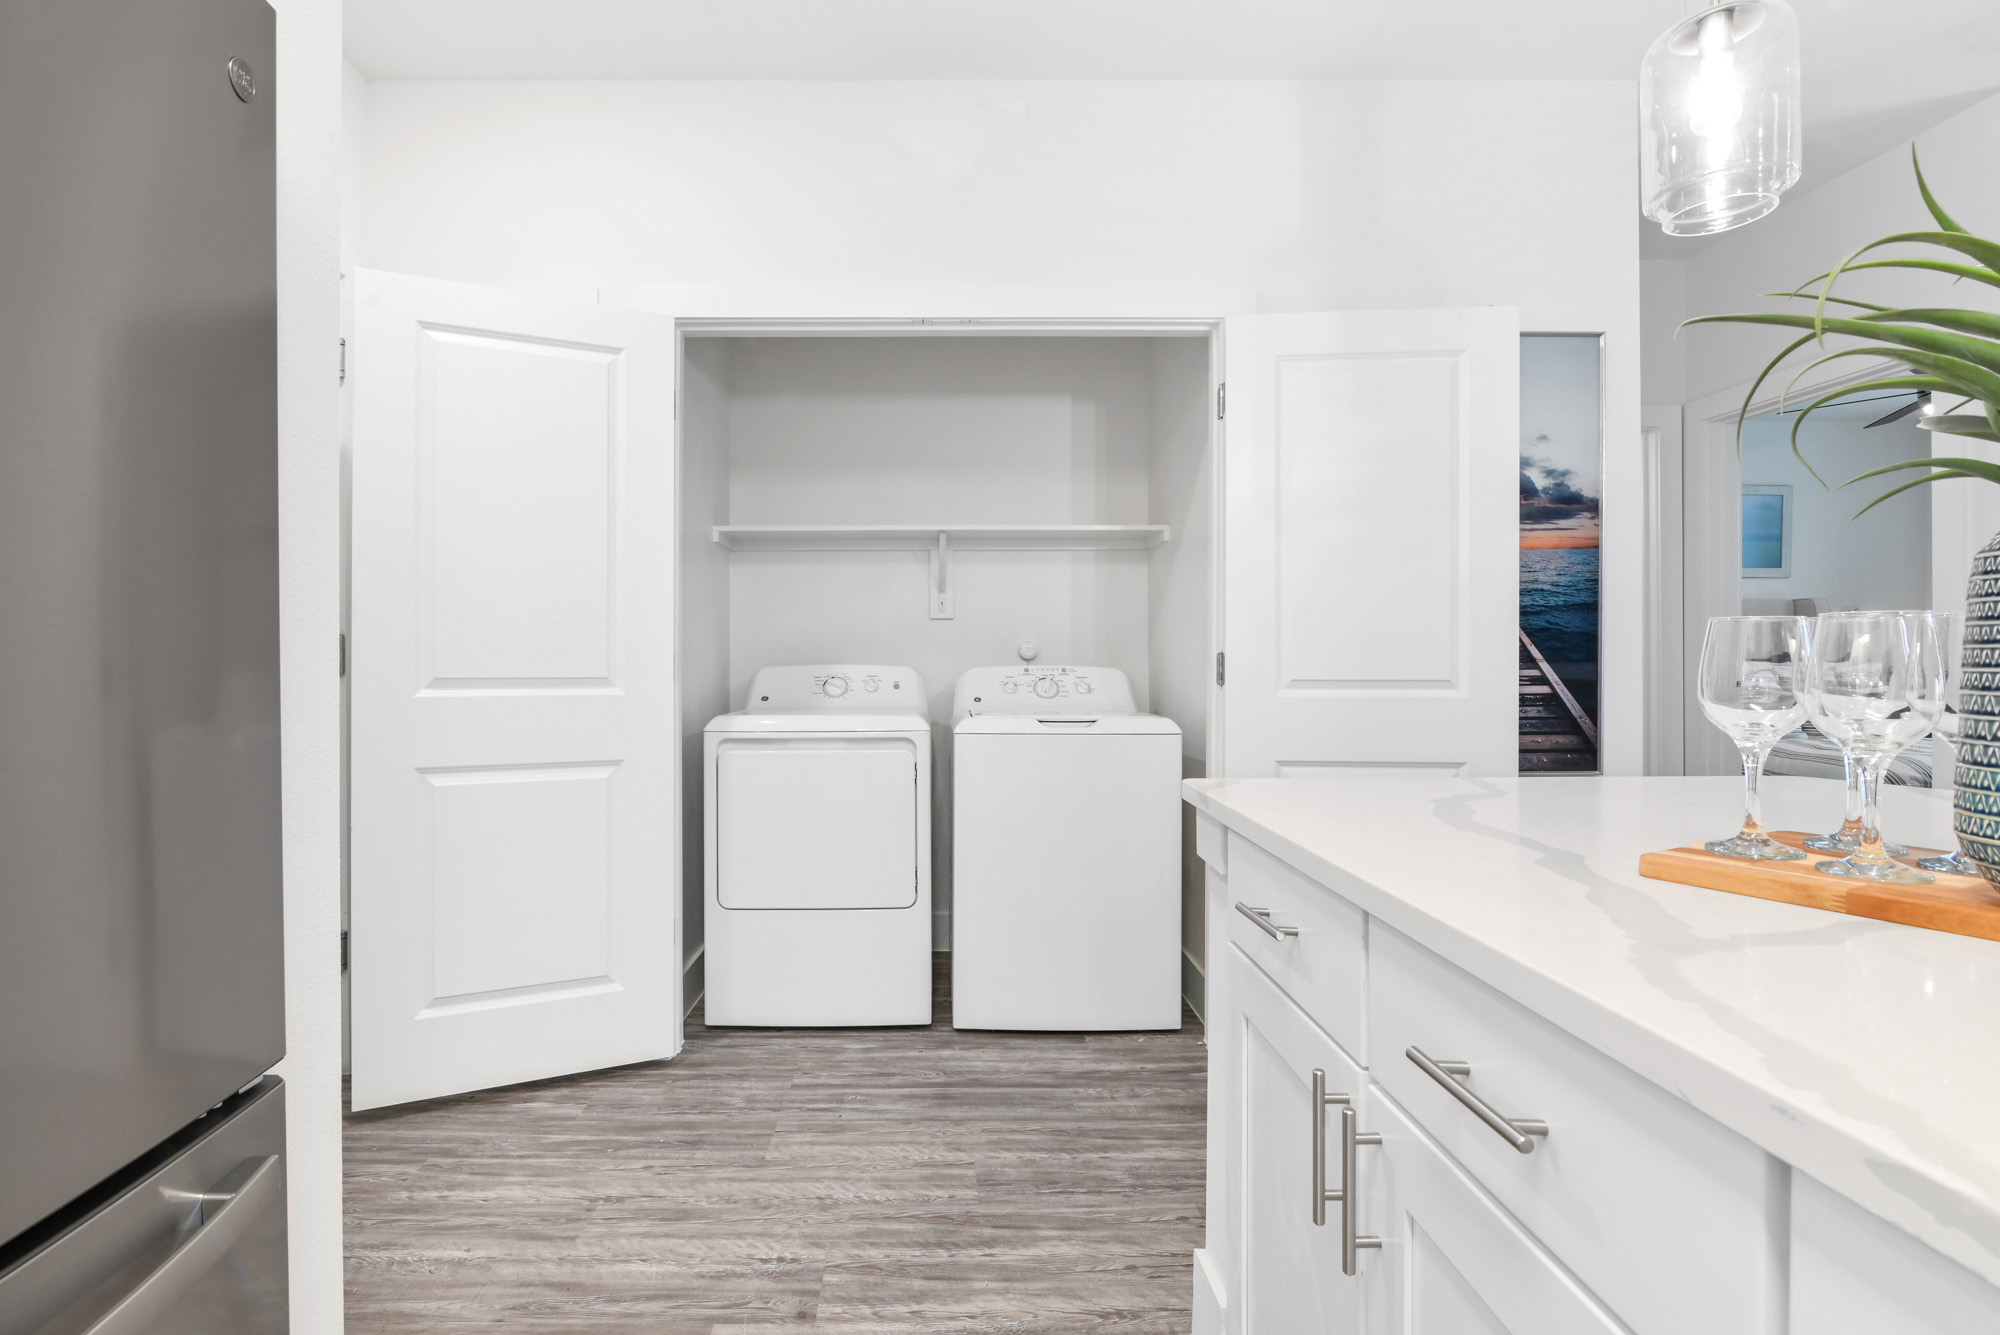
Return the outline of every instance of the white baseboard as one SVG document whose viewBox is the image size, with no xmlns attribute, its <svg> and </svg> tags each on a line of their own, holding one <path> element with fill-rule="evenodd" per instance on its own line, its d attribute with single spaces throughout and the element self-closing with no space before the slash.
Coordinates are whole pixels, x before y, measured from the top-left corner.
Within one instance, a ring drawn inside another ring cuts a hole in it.
<svg viewBox="0 0 2000 1335">
<path fill-rule="evenodd" d="M 1193 1296 L 1192 1327 L 1193 1335 L 1224 1335 L 1226 1328 L 1226 1294 L 1220 1277 L 1216 1272 L 1207 1249 L 1196 1249 L 1193 1253 Z"/>
</svg>

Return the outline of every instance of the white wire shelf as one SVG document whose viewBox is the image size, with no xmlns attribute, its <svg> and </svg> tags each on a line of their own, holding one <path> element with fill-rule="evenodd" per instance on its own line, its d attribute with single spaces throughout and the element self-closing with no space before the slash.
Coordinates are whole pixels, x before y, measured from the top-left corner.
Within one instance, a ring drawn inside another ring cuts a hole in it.
<svg viewBox="0 0 2000 1335">
<path fill-rule="evenodd" d="M 713 527 L 713 540 L 727 549 L 741 550 L 938 550 L 941 540 L 952 550 L 1138 550 L 1157 546 L 1171 539 L 1166 525 L 842 525 L 814 526 L 770 525 L 723 525 Z"/>
</svg>

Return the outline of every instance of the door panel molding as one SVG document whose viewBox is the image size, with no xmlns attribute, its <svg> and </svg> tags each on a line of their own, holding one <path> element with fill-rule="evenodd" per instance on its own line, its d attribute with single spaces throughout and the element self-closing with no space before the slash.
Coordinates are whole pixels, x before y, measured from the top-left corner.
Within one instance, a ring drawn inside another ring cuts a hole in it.
<svg viewBox="0 0 2000 1335">
<path fill-rule="evenodd" d="M 355 1110 L 673 1055 L 681 1044 L 679 754 L 674 673 L 676 336 L 671 318 L 364 270 L 356 278 L 351 611 L 351 971 L 352 1105 Z"/>
<path fill-rule="evenodd" d="M 1229 719 L 1217 775 L 1239 777 L 1297 772 L 1312 765 L 1449 766 L 1475 774 L 1516 773 L 1518 547 L 1519 319 L 1510 307 L 1230 317 L 1227 328 L 1228 444 L 1224 463 L 1226 527 L 1222 642 L 1230 657 L 1222 695 Z"/>
</svg>

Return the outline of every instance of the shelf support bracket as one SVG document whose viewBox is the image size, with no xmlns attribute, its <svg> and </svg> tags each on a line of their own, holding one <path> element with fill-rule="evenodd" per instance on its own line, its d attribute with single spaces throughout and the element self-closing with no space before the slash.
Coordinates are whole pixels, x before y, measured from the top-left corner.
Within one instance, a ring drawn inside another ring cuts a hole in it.
<svg viewBox="0 0 2000 1335">
<path fill-rule="evenodd" d="M 948 544 L 948 535 L 942 531 L 938 533 L 936 547 L 930 552 L 929 613 L 931 619 L 954 619 L 953 602 L 952 553 Z"/>
</svg>

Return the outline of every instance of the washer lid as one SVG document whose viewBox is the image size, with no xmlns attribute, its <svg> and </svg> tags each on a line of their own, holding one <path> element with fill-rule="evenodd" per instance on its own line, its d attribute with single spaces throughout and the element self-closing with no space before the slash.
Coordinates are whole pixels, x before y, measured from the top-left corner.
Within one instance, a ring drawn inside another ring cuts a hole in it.
<svg viewBox="0 0 2000 1335">
<path fill-rule="evenodd" d="M 919 714 L 843 712 L 808 710 L 738 712 L 717 716 L 705 726 L 704 733 L 765 734 L 829 734 L 884 733 L 929 735 L 931 726 L 927 718 Z"/>
<path fill-rule="evenodd" d="M 1181 729 L 1169 718 L 1147 714 L 1110 714 L 1095 716 L 1079 714 L 1051 714 L 1042 716 L 1003 712 L 971 715 L 960 720 L 954 727 L 954 735 L 1117 736 L 1146 735 L 1180 735 Z"/>
</svg>

